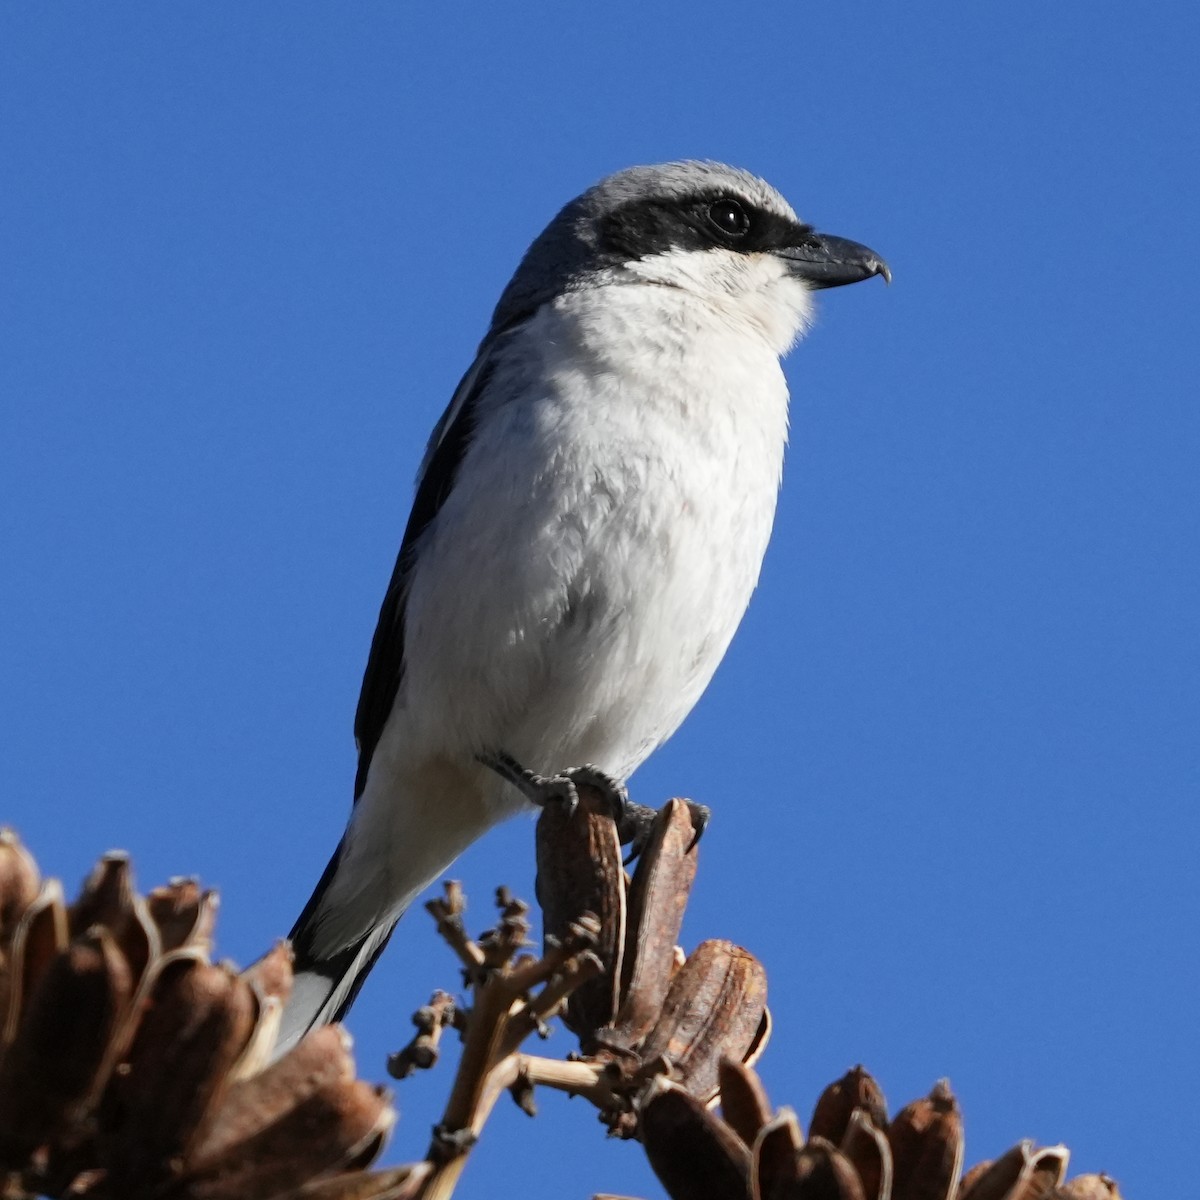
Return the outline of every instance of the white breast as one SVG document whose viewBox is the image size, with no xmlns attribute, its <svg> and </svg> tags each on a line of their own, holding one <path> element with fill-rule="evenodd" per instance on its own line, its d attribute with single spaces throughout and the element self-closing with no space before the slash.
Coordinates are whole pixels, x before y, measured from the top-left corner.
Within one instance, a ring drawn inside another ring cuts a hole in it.
<svg viewBox="0 0 1200 1200">
<path fill-rule="evenodd" d="M 728 646 L 756 582 L 772 522 L 786 436 L 787 390 L 774 343 L 752 322 L 731 322 L 719 306 L 678 288 L 641 282 L 572 293 L 545 307 L 499 356 L 453 491 L 421 545 L 406 612 L 406 660 L 403 693 L 410 739 L 455 759 L 497 749 L 544 773 L 590 761 L 623 778 L 675 729 L 697 700 Z"/>
</svg>

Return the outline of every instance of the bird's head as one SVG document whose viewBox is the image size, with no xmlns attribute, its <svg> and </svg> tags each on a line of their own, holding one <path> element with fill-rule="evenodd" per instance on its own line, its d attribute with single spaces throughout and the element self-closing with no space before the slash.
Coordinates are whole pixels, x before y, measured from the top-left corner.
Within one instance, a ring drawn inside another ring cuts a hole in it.
<svg viewBox="0 0 1200 1200">
<path fill-rule="evenodd" d="M 618 283 L 642 283 L 682 289 L 721 309 L 730 321 L 749 324 L 766 336 L 778 354 L 786 351 L 808 322 L 813 290 L 844 285 L 880 275 L 890 282 L 890 269 L 880 256 L 860 243 L 819 233 L 799 220 L 787 201 L 766 182 L 742 170 L 712 162 L 686 161 L 630 168 L 607 177 L 567 205 L 533 243 L 497 306 L 492 328 L 495 333 L 525 317 L 542 304 L 566 292 Z"/>
</svg>

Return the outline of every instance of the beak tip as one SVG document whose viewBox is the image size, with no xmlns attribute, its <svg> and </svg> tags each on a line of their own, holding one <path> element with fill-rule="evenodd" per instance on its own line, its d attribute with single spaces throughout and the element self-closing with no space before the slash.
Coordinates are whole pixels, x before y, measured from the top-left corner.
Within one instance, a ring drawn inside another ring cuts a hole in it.
<svg viewBox="0 0 1200 1200">
<path fill-rule="evenodd" d="M 788 247 L 778 252 L 785 262 L 789 272 L 813 289 L 832 288 L 867 280 L 876 275 L 881 276 L 888 286 L 892 281 L 892 271 L 880 254 L 867 246 L 847 239 L 825 234 L 813 234 L 798 245 Z"/>
</svg>

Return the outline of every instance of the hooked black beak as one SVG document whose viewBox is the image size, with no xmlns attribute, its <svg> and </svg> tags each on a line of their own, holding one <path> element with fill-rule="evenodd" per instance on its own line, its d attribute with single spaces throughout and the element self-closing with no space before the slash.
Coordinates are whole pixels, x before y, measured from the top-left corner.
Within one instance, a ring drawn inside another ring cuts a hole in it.
<svg viewBox="0 0 1200 1200">
<path fill-rule="evenodd" d="M 836 287 L 861 281 L 880 274 L 889 285 L 892 278 L 890 268 L 876 252 L 861 244 L 839 237 L 814 233 L 802 244 L 786 247 L 775 252 L 787 265 L 790 274 L 805 281 L 814 289 Z"/>
</svg>

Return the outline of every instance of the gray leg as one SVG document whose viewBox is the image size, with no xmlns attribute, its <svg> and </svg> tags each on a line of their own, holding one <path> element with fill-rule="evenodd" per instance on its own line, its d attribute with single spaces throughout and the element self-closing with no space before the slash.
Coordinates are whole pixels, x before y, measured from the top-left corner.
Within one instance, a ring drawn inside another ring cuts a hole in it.
<svg viewBox="0 0 1200 1200">
<path fill-rule="evenodd" d="M 557 802 L 564 805 L 568 816 L 573 814 L 578 804 L 577 784 L 594 787 L 604 795 L 616 823 L 620 842 L 631 847 L 627 863 L 635 859 L 643 849 L 657 815 L 654 809 L 631 801 L 623 783 L 591 764 L 569 769 L 551 776 L 542 776 L 524 767 L 509 755 L 502 753 L 478 755 L 478 760 L 515 787 L 531 803 L 540 808 Z M 690 803 L 697 841 L 707 822 L 710 812 L 705 806 Z"/>
<path fill-rule="evenodd" d="M 565 804 L 569 816 L 578 804 L 577 784 L 594 787 L 604 795 L 620 828 L 626 823 L 632 813 L 648 813 L 653 819 L 653 811 L 638 805 L 633 805 L 623 784 L 594 765 L 589 764 L 569 769 L 551 776 L 542 776 L 524 767 L 509 755 L 502 753 L 479 755 L 479 761 L 493 770 L 518 790 L 531 803 L 539 807 L 552 803 Z M 622 841 L 631 840 L 623 836 Z"/>
<path fill-rule="evenodd" d="M 575 783 L 574 772 L 566 772 L 551 776 L 543 776 L 524 767 L 509 755 L 502 753 L 477 755 L 480 762 L 494 771 L 503 779 L 517 789 L 528 802 L 538 807 L 545 807 L 552 803 L 564 804 L 568 815 L 572 815 L 579 801 Z M 581 778 L 579 782 L 590 783 L 590 779 Z"/>
</svg>

